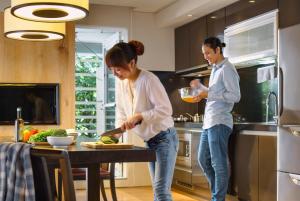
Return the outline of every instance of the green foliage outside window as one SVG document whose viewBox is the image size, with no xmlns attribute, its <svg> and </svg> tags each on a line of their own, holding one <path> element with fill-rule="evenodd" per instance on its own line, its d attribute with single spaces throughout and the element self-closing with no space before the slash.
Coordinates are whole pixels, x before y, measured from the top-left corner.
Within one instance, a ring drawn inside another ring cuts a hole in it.
<svg viewBox="0 0 300 201">
<path fill-rule="evenodd" d="M 76 104 L 75 112 L 76 118 L 76 130 L 80 130 L 82 135 L 89 137 L 96 137 L 98 133 L 94 132 L 96 129 L 96 122 L 97 124 L 96 117 L 97 112 L 96 109 L 96 105 L 90 103 L 96 101 L 96 70 L 102 66 L 102 58 L 97 56 L 93 56 L 81 54 L 77 54 L 75 66 L 75 82 L 77 90 L 75 96 L 76 101 L 81 102 Z"/>
</svg>

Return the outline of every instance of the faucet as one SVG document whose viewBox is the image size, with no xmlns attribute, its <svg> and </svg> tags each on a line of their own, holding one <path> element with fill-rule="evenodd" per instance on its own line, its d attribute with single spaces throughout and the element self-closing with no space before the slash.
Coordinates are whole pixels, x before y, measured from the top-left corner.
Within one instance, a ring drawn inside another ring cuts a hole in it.
<svg viewBox="0 0 300 201">
<path fill-rule="evenodd" d="M 273 91 L 269 92 L 269 93 L 266 100 L 266 122 L 269 122 L 269 108 L 271 96 L 274 96 L 275 100 L 274 108 L 274 112 L 273 121 L 274 119 L 276 124 L 277 124 L 278 116 L 278 112 L 277 108 L 278 102 L 277 94 L 274 92 Z"/>
</svg>

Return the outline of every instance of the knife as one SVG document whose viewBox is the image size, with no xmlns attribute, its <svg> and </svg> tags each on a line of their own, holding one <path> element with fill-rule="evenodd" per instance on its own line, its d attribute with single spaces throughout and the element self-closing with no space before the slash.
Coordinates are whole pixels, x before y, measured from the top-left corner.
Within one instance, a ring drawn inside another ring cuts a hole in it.
<svg viewBox="0 0 300 201">
<path fill-rule="evenodd" d="M 118 128 L 107 131 L 101 134 L 100 136 L 110 136 L 116 134 L 123 134 L 121 133 L 126 132 L 122 130 L 121 127 L 118 127 Z M 141 124 L 142 121 L 140 121 L 136 123 L 135 126 Z"/>
</svg>

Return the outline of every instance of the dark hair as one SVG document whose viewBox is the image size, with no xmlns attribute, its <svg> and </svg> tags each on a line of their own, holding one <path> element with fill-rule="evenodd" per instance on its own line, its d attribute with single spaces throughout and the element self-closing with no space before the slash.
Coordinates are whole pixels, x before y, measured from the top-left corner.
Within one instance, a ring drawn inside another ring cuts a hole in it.
<svg viewBox="0 0 300 201">
<path fill-rule="evenodd" d="M 127 42 L 129 43 L 124 42 L 120 42 L 114 45 L 107 53 L 105 57 L 105 61 L 108 67 L 112 67 L 116 66 L 118 67 L 127 68 L 127 64 L 133 59 L 137 62 L 137 56 L 142 55 L 144 52 L 144 46 L 142 42 L 131 40 L 133 41 Z"/>
<path fill-rule="evenodd" d="M 209 37 L 205 39 L 203 43 L 203 45 L 205 45 L 213 49 L 215 53 L 216 51 L 216 50 L 219 46 L 220 50 L 221 55 L 223 52 L 222 48 L 227 46 L 226 45 L 226 44 L 221 42 L 221 40 L 219 38 L 215 37 Z"/>
</svg>

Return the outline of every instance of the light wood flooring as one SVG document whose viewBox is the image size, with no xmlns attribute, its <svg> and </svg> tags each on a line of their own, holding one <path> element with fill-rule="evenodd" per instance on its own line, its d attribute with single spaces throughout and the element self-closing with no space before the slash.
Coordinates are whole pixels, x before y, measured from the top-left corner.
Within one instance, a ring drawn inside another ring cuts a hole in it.
<svg viewBox="0 0 300 201">
<path fill-rule="evenodd" d="M 134 187 L 132 188 L 117 188 L 117 193 L 118 201 L 153 201 L 152 187 Z M 203 197 L 188 194 L 184 192 L 174 189 L 172 191 L 173 201 L 209 201 L 210 196 L 209 192 L 203 192 Z M 76 196 L 78 201 L 86 201 L 86 191 L 84 190 L 76 190 Z M 113 200 L 111 198 L 109 189 L 106 189 L 106 193 L 108 200 L 109 201 Z M 228 201 L 237 201 L 235 198 L 229 197 L 225 200 Z M 103 200 L 102 198 L 101 196 L 101 200 Z"/>
</svg>

